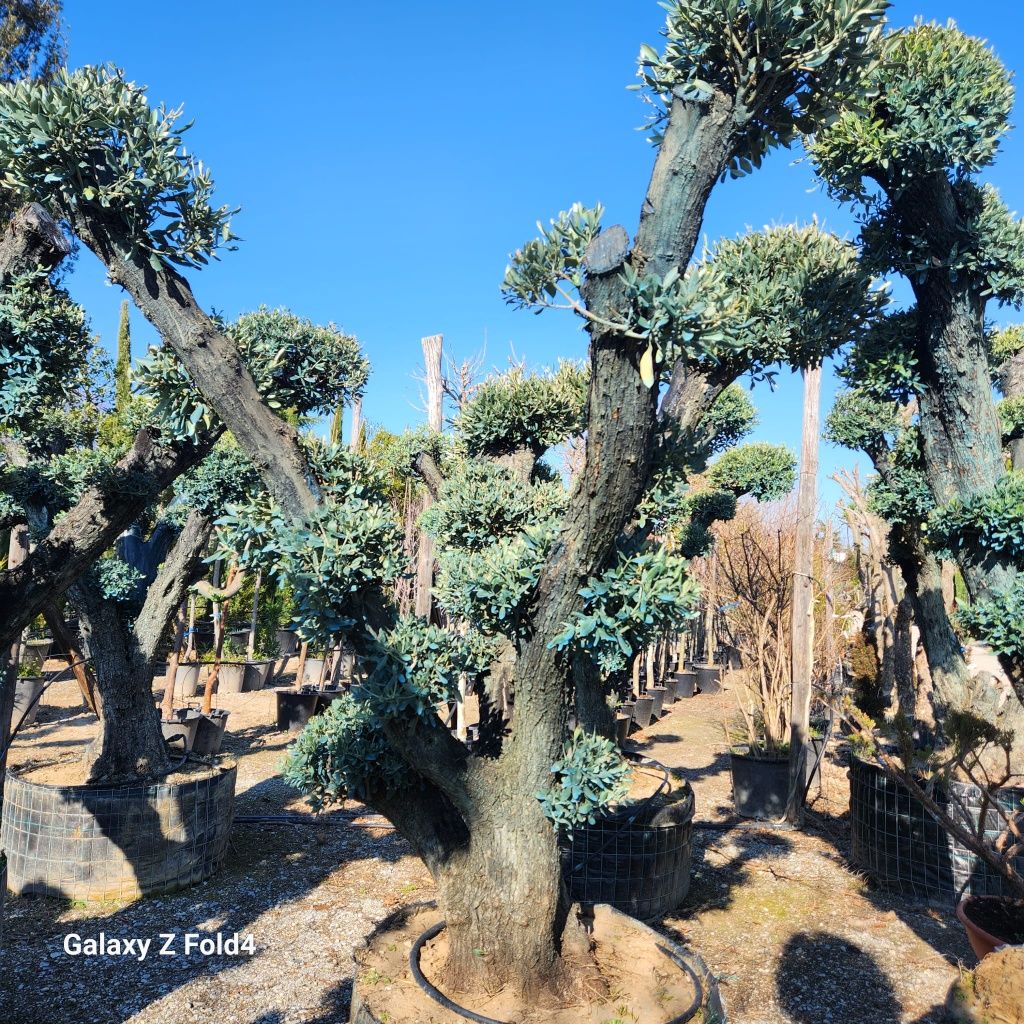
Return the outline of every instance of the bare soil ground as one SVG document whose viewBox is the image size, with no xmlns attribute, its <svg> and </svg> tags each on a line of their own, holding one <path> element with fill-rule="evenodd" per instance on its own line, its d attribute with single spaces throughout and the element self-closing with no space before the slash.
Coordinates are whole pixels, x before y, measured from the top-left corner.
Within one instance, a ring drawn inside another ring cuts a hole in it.
<svg viewBox="0 0 1024 1024">
<path fill-rule="evenodd" d="M 363 806 L 351 803 L 318 820 L 309 815 L 302 823 L 236 822 L 226 865 L 212 880 L 188 891 L 125 905 L 77 905 L 47 897 L 8 897 L 0 967 L 0 1023 L 163 1024 L 220 1021 L 236 1024 L 341 1024 L 346 1021 L 354 946 L 394 907 L 431 897 L 430 878 L 403 841 Z M 638 748 L 689 778 L 698 794 L 693 886 L 686 904 L 662 924 L 663 929 L 701 954 L 721 980 L 731 1024 L 935 1024 L 946 1019 L 941 1008 L 950 985 L 973 959 L 951 908 L 935 909 L 874 891 L 848 865 L 848 786 L 842 748 L 830 747 L 821 794 L 815 799 L 807 831 L 748 826 L 731 816 L 730 777 L 720 718 L 733 707 L 729 693 L 678 702 L 668 715 L 632 739 Z M 265 816 L 289 812 L 308 813 L 300 797 L 281 782 L 278 771 L 289 739 L 272 725 L 274 695 L 268 691 L 217 698 L 231 712 L 225 746 L 239 761 L 236 814 Z M 11 764 L 74 758 L 95 732 L 95 718 L 82 710 L 76 684 L 58 681 L 45 693 L 36 724 L 14 743 Z M 71 956 L 63 948 L 68 933 L 96 939 L 101 931 L 109 937 L 153 939 L 148 958 Z M 256 946 L 254 955 L 183 955 L 184 935 L 190 932 L 250 934 Z M 176 933 L 176 956 L 159 956 L 160 933 Z"/>
</svg>

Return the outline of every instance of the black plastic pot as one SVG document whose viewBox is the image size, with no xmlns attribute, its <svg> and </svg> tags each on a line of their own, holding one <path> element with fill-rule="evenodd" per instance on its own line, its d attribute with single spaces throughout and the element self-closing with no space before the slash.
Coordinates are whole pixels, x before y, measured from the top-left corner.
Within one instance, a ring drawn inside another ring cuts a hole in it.
<svg viewBox="0 0 1024 1024">
<path fill-rule="evenodd" d="M 648 695 L 636 697 L 633 712 L 633 720 L 639 729 L 644 729 L 648 727 L 651 722 L 654 704 L 654 698 Z"/>
<path fill-rule="evenodd" d="M 226 727 L 226 723 L 229 712 L 223 709 L 214 709 L 208 713 L 201 713 L 192 748 L 193 753 L 204 756 L 211 756 L 216 754 L 220 751 Z"/>
<path fill-rule="evenodd" d="M 721 692 L 721 669 L 718 665 L 697 664 L 692 667 L 696 675 L 697 686 L 701 693 L 712 694 Z"/>
<path fill-rule="evenodd" d="M 677 697 L 677 690 L 674 676 L 667 675 L 662 683 L 666 691 L 663 706 L 666 709 L 676 701 Z"/>
<path fill-rule="evenodd" d="M 184 738 L 184 749 L 191 752 L 194 748 L 195 741 L 202 715 L 197 709 L 189 708 L 174 709 L 172 720 L 161 720 L 162 733 L 166 740 L 172 740 L 180 736 Z"/>
<path fill-rule="evenodd" d="M 241 693 L 245 690 L 246 662 L 232 662 L 222 661 L 219 669 L 216 692 L 221 693 Z"/>
<path fill-rule="evenodd" d="M 824 757 L 824 752 L 828 741 L 826 737 L 816 737 L 812 736 L 807 744 L 804 768 L 805 784 L 808 790 L 816 784 L 820 787 L 821 783 L 821 763 Z"/>
<path fill-rule="evenodd" d="M 631 721 L 631 714 L 624 714 L 620 712 L 616 717 L 616 735 L 617 741 L 620 747 L 625 743 L 628 737 L 629 728 Z"/>
<path fill-rule="evenodd" d="M 631 730 L 634 719 L 635 701 L 631 699 L 621 703 L 617 710 L 617 715 L 625 715 L 629 720 L 629 725 L 626 729 Z"/>
<path fill-rule="evenodd" d="M 41 696 L 44 688 L 44 680 L 42 676 L 22 676 L 17 679 L 14 702 L 14 709 L 12 717 L 12 727 L 26 728 L 34 724 L 38 710 Z"/>
<path fill-rule="evenodd" d="M 268 659 L 250 661 L 246 663 L 243 681 L 243 691 L 255 691 L 262 690 L 268 681 L 274 662 Z"/>
<path fill-rule="evenodd" d="M 316 708 L 315 714 L 319 714 L 325 711 L 333 702 L 341 697 L 345 691 L 338 688 L 326 688 L 317 693 L 318 700 Z"/>
<path fill-rule="evenodd" d="M 765 820 L 776 820 L 784 817 L 789 789 L 789 757 L 756 757 L 734 748 L 730 754 L 734 804 L 738 814 L 743 817 Z"/>
<path fill-rule="evenodd" d="M 21 660 L 23 665 L 35 664 L 41 669 L 48 657 L 52 647 L 53 642 L 52 638 L 38 638 L 25 641 L 22 647 L 22 655 Z"/>
<path fill-rule="evenodd" d="M 181 662 L 177 668 L 175 678 L 175 686 L 180 697 L 185 698 L 195 696 L 199 689 L 199 681 L 201 665 L 197 662 Z"/>
<path fill-rule="evenodd" d="M 298 652 L 299 646 L 299 637 L 297 632 L 293 630 L 284 628 L 277 630 L 276 635 L 277 642 L 282 656 L 290 656 Z"/>
<path fill-rule="evenodd" d="M 674 674 L 674 678 L 677 698 L 681 699 L 694 697 L 696 690 L 696 674 L 692 671 L 682 671 Z"/>
<path fill-rule="evenodd" d="M 320 702 L 320 694 L 314 690 L 306 690 L 298 691 L 291 687 L 285 688 L 276 689 L 277 728 L 281 731 L 295 732 L 301 730 L 318 709 Z"/>
<path fill-rule="evenodd" d="M 653 698 L 652 720 L 656 720 L 663 716 L 665 712 L 664 704 L 667 691 L 665 687 L 661 686 L 653 686 L 648 688 L 647 695 Z"/>
</svg>

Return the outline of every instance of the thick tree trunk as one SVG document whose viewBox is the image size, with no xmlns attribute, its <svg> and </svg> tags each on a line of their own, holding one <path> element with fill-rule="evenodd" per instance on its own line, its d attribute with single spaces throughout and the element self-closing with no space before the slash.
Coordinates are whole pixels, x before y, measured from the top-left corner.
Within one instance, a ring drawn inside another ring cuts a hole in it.
<svg viewBox="0 0 1024 1024">
<path fill-rule="evenodd" d="M 170 765 L 152 692 L 156 657 L 173 613 L 180 608 L 188 588 L 198 572 L 212 526 L 209 519 L 193 511 L 174 544 L 159 574 L 150 586 L 144 603 L 133 623 L 125 621 L 115 603 L 105 599 L 89 578 L 80 579 L 71 589 L 69 595 L 81 618 L 85 651 L 91 657 L 100 698 L 101 733 L 86 754 L 92 782 L 124 782 L 161 774 Z M 173 688 L 173 673 L 165 685 Z"/>
<path fill-rule="evenodd" d="M 532 635 L 522 644 L 516 668 L 513 729 L 496 767 L 510 796 L 502 801 L 500 788 L 495 804 L 501 812 L 486 840 L 492 852 L 473 852 L 466 867 L 475 876 L 493 869 L 501 886 L 513 892 L 516 902 L 505 901 L 497 922 L 483 902 L 453 907 L 455 913 L 466 912 L 466 939 L 457 939 L 449 969 L 456 978 L 471 978 L 480 971 L 471 937 L 488 936 L 497 973 L 525 991 L 565 986 L 566 967 L 558 943 L 569 911 L 561 894 L 556 839 L 531 796 L 550 785 L 550 766 L 560 754 L 566 733 L 567 691 L 575 683 L 578 708 L 601 706 L 606 684 L 587 658 L 565 659 L 548 643 L 583 606 L 580 587 L 606 567 L 646 485 L 652 462 L 657 424 L 658 391 L 641 380 L 639 345 L 592 326 L 586 461 L 574 485 L 563 527 L 536 585 Z M 658 275 L 686 266 L 695 247 L 706 201 L 730 154 L 732 122 L 729 104 L 718 96 L 706 104 L 675 102 L 651 180 L 632 257 L 634 268 Z M 613 317 L 622 300 L 618 266 L 589 277 L 582 291 L 589 310 L 597 316 Z M 445 887 L 458 900 L 458 885 Z M 580 700 L 580 687 L 590 691 Z"/>
<path fill-rule="evenodd" d="M 118 659 L 107 661 L 101 657 L 95 664 L 102 705 L 100 734 L 86 754 L 90 782 L 126 782 L 159 775 L 167 769 L 169 762 L 160 725 L 160 716 L 152 696 L 152 672 L 145 666 L 130 665 Z"/>
<path fill-rule="evenodd" d="M 528 1001 L 564 992 L 571 983 L 560 958 L 562 932 L 568 908 L 561 894 L 558 852 L 552 827 L 544 818 L 538 801 L 524 793 L 499 795 L 484 819 L 473 822 L 469 842 L 435 875 L 446 918 L 449 943 L 449 963 L 445 975 L 457 991 L 492 991 L 507 984 L 515 987 Z"/>
<path fill-rule="evenodd" d="M 70 596 L 81 621 L 85 651 L 92 660 L 100 701 L 100 733 L 85 753 L 90 782 L 120 783 L 163 773 L 169 765 L 160 724 L 160 717 L 152 696 L 153 666 L 135 655 L 131 633 L 113 603 L 107 600 L 87 581 L 83 580 L 71 587 Z"/>
<path fill-rule="evenodd" d="M 916 352 L 922 384 L 918 401 L 925 473 L 937 503 L 944 504 L 956 499 L 965 500 L 991 490 L 1005 473 L 1000 426 L 993 397 L 984 321 L 985 303 L 975 282 L 966 274 L 953 280 L 944 264 L 910 280 L 917 300 L 918 326 Z M 905 234 L 925 239 L 931 252 L 943 256 L 960 246 L 963 229 L 954 191 L 943 172 L 907 188 L 893 205 Z M 992 557 L 983 551 L 968 551 L 959 561 L 971 598 L 976 601 L 1009 586 L 1017 575 L 1008 559 Z"/>
<path fill-rule="evenodd" d="M 907 594 L 913 604 L 914 619 L 919 629 L 931 679 L 934 722 L 940 728 L 951 711 L 963 711 L 974 715 L 1000 728 L 1014 731 L 1014 764 L 1024 764 L 1024 710 L 1020 703 L 1006 696 L 989 674 L 971 675 L 948 616 L 943 595 L 943 576 L 941 563 L 921 540 L 912 541 L 898 540 L 893 550 L 907 584 Z"/>
</svg>

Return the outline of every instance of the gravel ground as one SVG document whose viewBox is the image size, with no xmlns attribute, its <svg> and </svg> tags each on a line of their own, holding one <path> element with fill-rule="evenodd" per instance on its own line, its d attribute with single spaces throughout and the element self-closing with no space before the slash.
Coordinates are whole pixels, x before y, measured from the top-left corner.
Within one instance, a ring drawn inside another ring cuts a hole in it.
<svg viewBox="0 0 1024 1024">
<path fill-rule="evenodd" d="M 322 820 L 295 825 L 236 824 L 226 865 L 215 878 L 187 892 L 125 905 L 75 905 L 50 898 L 8 897 L 0 976 L 0 1024 L 59 1021 L 63 1024 L 175 1024 L 216 1020 L 237 1024 L 340 1024 L 346 1020 L 353 946 L 394 906 L 431 896 L 430 878 L 400 839 L 364 808 L 352 803 Z M 732 705 L 730 695 L 684 701 L 634 741 L 641 749 L 690 779 L 697 792 L 694 874 L 689 900 L 663 927 L 699 952 L 721 978 L 732 1024 L 937 1024 L 944 1019 L 940 1008 L 960 962 L 971 963 L 969 950 L 951 911 L 929 909 L 874 892 L 846 865 L 848 789 L 840 751 L 832 751 L 807 832 L 745 827 L 730 817 L 730 783 L 720 720 Z M 271 694 L 225 695 L 220 704 L 231 709 L 227 747 L 239 759 L 237 814 L 306 811 L 300 799 L 277 778 L 287 739 L 270 726 Z M 95 719 L 81 711 L 74 682 L 58 682 L 47 692 L 38 722 L 11 750 L 14 765 L 75 753 L 94 733 Z M 154 940 L 148 958 L 70 956 L 63 949 L 67 934 L 96 938 L 100 934 Z M 182 943 L 189 932 L 251 935 L 255 950 L 251 955 L 184 955 Z M 161 933 L 175 933 L 178 956 L 157 956 Z"/>
</svg>

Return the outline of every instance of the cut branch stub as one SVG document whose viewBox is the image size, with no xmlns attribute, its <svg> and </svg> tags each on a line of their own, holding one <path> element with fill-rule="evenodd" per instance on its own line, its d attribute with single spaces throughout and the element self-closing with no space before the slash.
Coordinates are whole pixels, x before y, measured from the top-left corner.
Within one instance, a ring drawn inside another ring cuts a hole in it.
<svg viewBox="0 0 1024 1024">
<path fill-rule="evenodd" d="M 590 242 L 585 252 L 584 259 L 587 270 L 592 274 L 599 275 L 609 273 L 624 265 L 630 253 L 630 240 L 626 229 L 620 225 L 615 225 L 604 230 Z"/>
</svg>

